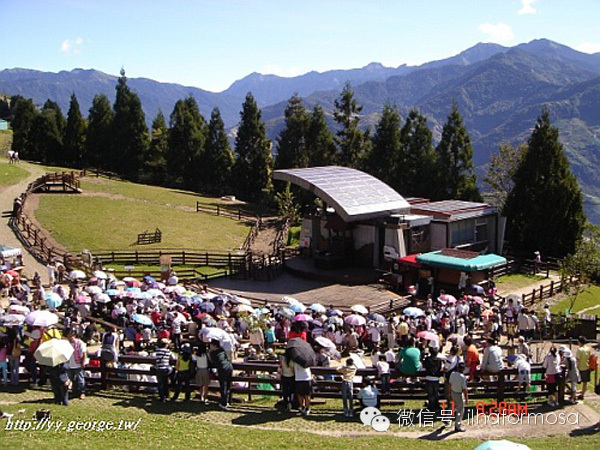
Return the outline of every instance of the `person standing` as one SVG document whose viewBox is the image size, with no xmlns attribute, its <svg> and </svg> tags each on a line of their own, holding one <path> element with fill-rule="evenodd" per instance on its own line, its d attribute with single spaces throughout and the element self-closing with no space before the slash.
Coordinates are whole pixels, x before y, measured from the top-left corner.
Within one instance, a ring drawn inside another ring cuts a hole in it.
<svg viewBox="0 0 600 450">
<path fill-rule="evenodd" d="M 221 346 L 220 340 L 212 339 L 209 348 L 210 350 L 209 355 L 212 367 L 216 369 L 217 371 L 221 397 L 219 405 L 221 409 L 228 410 L 231 399 L 231 383 L 233 372 L 233 367 L 225 351 Z"/>
<path fill-rule="evenodd" d="M 458 363 L 457 370 L 452 373 L 449 380 L 451 392 L 451 399 L 454 403 L 455 417 L 455 432 L 464 432 L 466 430 L 462 423 L 462 420 L 466 403 L 468 403 L 468 391 L 467 386 L 468 378 L 464 375 L 465 365 L 462 361 Z"/>
<path fill-rule="evenodd" d="M 196 354 L 196 369 L 195 380 L 199 390 L 200 401 L 205 404 L 208 404 L 208 390 L 210 382 L 209 361 L 208 354 L 205 342 L 201 341 L 200 340 Z"/>
<path fill-rule="evenodd" d="M 62 363 L 52 367 L 48 367 L 47 372 L 54 395 L 54 403 L 61 405 L 68 406 L 68 386 L 71 384 L 68 375 L 67 363 Z"/>
<path fill-rule="evenodd" d="M 310 414 L 311 399 L 312 387 L 312 375 L 310 367 L 306 368 L 302 367 L 300 364 L 294 363 L 295 390 L 298 400 L 300 413 L 306 417 Z"/>
<path fill-rule="evenodd" d="M 440 380 L 442 373 L 442 359 L 438 357 L 438 352 L 437 348 L 430 348 L 428 356 L 423 360 L 423 365 L 425 372 L 424 383 L 425 381 L 425 388 L 427 395 L 427 406 L 429 411 L 436 412 L 440 410 L 439 396 Z"/>
<path fill-rule="evenodd" d="M 21 355 L 21 343 L 16 332 L 14 328 L 9 328 L 7 333 L 8 341 L 7 349 L 8 359 L 10 371 L 10 384 L 16 387 L 19 383 L 19 371 Z"/>
<path fill-rule="evenodd" d="M 344 416 L 349 418 L 353 417 L 353 380 L 356 374 L 357 369 L 352 358 L 347 358 L 345 366 L 341 366 L 336 369 L 342 373 L 342 396 L 343 402 Z"/>
<path fill-rule="evenodd" d="M 191 389 L 190 385 L 191 375 L 195 370 L 195 362 L 192 356 L 192 350 L 190 345 L 188 343 L 181 345 L 181 351 L 176 364 L 176 386 L 172 401 L 176 401 L 181 391 L 183 385 L 185 385 L 185 400 L 189 401 L 191 397 Z"/>
<path fill-rule="evenodd" d="M 577 368 L 579 371 L 582 387 L 580 397 L 583 401 L 587 390 L 587 385 L 591 378 L 590 359 L 592 352 L 587 344 L 587 340 L 583 335 L 578 338 L 579 347 L 576 353 Z"/>
<path fill-rule="evenodd" d="M 282 387 L 282 394 L 284 406 L 286 412 L 290 412 L 292 408 L 292 397 L 294 393 L 295 376 L 294 367 L 294 362 L 285 355 L 280 356 L 280 376 Z"/>
<path fill-rule="evenodd" d="M 73 392 L 73 397 L 83 399 L 85 398 L 85 384 L 84 369 L 86 364 L 87 354 L 87 345 L 80 339 L 79 339 L 73 330 L 67 330 L 65 334 L 68 340 L 71 344 L 74 350 L 73 354 L 67 364 L 68 370 L 68 376 L 72 384 Z"/>
<path fill-rule="evenodd" d="M 167 401 L 169 386 L 169 377 L 172 371 L 170 361 L 173 355 L 168 348 L 168 341 L 165 339 L 161 339 L 158 343 L 158 347 L 152 356 L 156 358 L 156 373 L 158 385 L 158 392 L 160 401 L 163 402 Z"/>
<path fill-rule="evenodd" d="M 541 366 L 546 369 L 545 376 L 546 384 L 549 396 L 548 403 L 550 406 L 557 407 L 559 406 L 558 400 L 556 395 L 558 382 L 558 378 L 561 374 L 560 357 L 558 356 L 556 347 L 552 346 L 549 351 L 544 360 Z"/>
</svg>

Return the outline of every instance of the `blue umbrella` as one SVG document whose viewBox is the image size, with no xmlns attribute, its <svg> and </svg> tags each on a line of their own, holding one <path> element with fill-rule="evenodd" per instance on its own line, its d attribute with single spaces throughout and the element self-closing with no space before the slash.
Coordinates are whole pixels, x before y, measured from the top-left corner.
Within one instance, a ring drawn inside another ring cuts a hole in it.
<svg viewBox="0 0 600 450">
<path fill-rule="evenodd" d="M 519 358 L 519 355 L 517 354 L 513 354 L 506 356 L 506 358 L 505 359 L 512 364 Z"/>
<path fill-rule="evenodd" d="M 138 287 L 129 287 L 124 290 L 127 292 L 141 293 L 141 289 Z"/>
<path fill-rule="evenodd" d="M 105 291 L 106 294 L 113 297 L 118 295 L 120 291 L 116 289 L 109 289 Z"/>
<path fill-rule="evenodd" d="M 385 323 L 386 321 L 385 317 L 380 314 L 376 313 L 373 313 L 368 315 L 368 319 L 379 323 Z"/>
<path fill-rule="evenodd" d="M 148 275 L 147 275 L 142 279 L 148 284 L 154 283 L 157 281 L 154 278 Z"/>
<path fill-rule="evenodd" d="M 408 307 L 403 310 L 403 314 L 408 316 L 415 317 L 423 316 L 425 315 L 424 311 L 419 308 L 415 307 Z"/>
<path fill-rule="evenodd" d="M 288 306 L 288 307 L 296 313 L 301 313 L 305 311 L 306 309 L 306 307 L 300 303 L 293 303 Z"/>
<path fill-rule="evenodd" d="M 326 314 L 328 315 L 326 316 L 342 316 L 343 314 L 344 313 L 340 310 L 338 309 L 334 309 L 332 310 L 328 310 Z"/>
<path fill-rule="evenodd" d="M 45 301 L 47 305 L 48 306 L 52 308 L 59 308 L 62 304 L 63 301 L 61 297 L 57 293 L 51 292 L 45 295 Z"/>
<path fill-rule="evenodd" d="M 134 314 L 132 317 L 133 321 L 142 325 L 147 325 L 149 326 L 153 324 L 152 320 L 147 316 L 140 314 Z"/>
</svg>

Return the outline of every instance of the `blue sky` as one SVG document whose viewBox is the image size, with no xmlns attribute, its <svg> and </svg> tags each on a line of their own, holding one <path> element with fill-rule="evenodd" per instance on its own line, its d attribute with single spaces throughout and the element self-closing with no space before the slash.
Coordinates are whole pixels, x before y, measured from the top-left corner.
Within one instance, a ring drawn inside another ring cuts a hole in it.
<svg viewBox="0 0 600 450">
<path fill-rule="evenodd" d="M 315 70 L 320 71 L 361 67 L 371 62 L 380 62 L 387 66 L 410 65 L 451 56 L 479 42 L 494 42 L 509 46 L 539 38 L 547 38 L 589 53 L 600 52 L 600 0 L 331 0 L 117 0 L 0 0 L 0 42 L 2 46 L 0 69 L 18 67 L 52 71 L 92 68 L 116 75 L 123 66 L 129 77 L 142 77 L 194 86 L 213 91 L 225 90 L 232 82 L 252 72 L 292 76 Z"/>
</svg>

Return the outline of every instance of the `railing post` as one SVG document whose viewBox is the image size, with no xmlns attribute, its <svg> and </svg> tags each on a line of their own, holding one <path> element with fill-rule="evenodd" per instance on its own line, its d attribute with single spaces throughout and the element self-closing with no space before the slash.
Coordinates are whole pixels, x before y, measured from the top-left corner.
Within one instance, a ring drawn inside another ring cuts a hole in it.
<svg viewBox="0 0 600 450">
<path fill-rule="evenodd" d="M 185 250 L 182 250 L 182 265 L 185 265 L 186 263 L 186 257 Z"/>
<path fill-rule="evenodd" d="M 220 206 L 221 205 L 217 204 L 217 216 L 221 215 L 220 214 Z"/>
<path fill-rule="evenodd" d="M 498 399 L 497 397 L 498 402 L 500 402 L 504 400 L 505 380 L 504 374 L 502 370 L 498 373 L 498 384 L 497 393 Z"/>
<path fill-rule="evenodd" d="M 565 388 L 566 383 L 565 380 L 565 376 L 564 372 L 559 375 L 561 375 L 558 380 L 558 394 L 557 392 L 558 397 L 557 400 L 560 406 L 564 406 Z"/>
</svg>

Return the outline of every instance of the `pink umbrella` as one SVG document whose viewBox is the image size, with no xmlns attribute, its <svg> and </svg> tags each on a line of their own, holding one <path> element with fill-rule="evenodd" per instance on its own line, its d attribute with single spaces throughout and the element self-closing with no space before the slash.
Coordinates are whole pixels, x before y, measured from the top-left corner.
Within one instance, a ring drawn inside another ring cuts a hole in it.
<svg viewBox="0 0 600 450">
<path fill-rule="evenodd" d="M 321 346 L 328 349 L 335 350 L 336 350 L 336 345 L 329 339 L 323 336 L 319 336 L 315 338 L 315 342 L 319 344 Z"/>
<path fill-rule="evenodd" d="M 309 316 L 305 314 L 298 314 L 294 317 L 294 321 L 302 321 L 307 322 L 312 321 L 312 317 Z"/>
<path fill-rule="evenodd" d="M 472 296 L 472 300 L 476 302 L 477 304 L 482 305 L 484 304 L 484 300 L 482 298 L 478 296 L 474 296 L 473 298 Z"/>
<path fill-rule="evenodd" d="M 417 334 L 417 337 L 427 340 L 432 341 L 432 340 L 440 342 L 439 341 L 439 336 L 436 334 L 430 331 L 422 331 Z"/>
<path fill-rule="evenodd" d="M 449 294 L 443 294 L 439 296 L 439 300 L 440 300 L 446 303 L 450 303 L 453 304 L 457 302 L 456 298 L 453 296 Z"/>
<path fill-rule="evenodd" d="M 354 314 L 347 316 L 345 319 L 345 323 L 355 326 L 364 325 L 366 324 L 366 320 L 365 317 L 355 314 Z"/>
<path fill-rule="evenodd" d="M 78 304 L 89 304 L 91 303 L 91 299 L 89 295 L 85 293 L 80 293 L 75 299 L 75 303 Z"/>
</svg>

